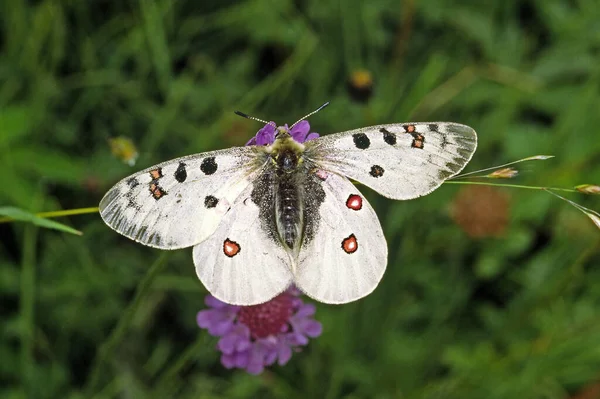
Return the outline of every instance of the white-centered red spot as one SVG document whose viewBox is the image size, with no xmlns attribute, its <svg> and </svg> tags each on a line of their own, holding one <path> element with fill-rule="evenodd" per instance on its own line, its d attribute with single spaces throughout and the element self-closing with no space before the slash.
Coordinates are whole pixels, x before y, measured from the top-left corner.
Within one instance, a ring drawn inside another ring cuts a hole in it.
<svg viewBox="0 0 600 399">
<path fill-rule="evenodd" d="M 224 242 L 223 245 L 223 251 L 226 256 L 230 257 L 230 258 L 235 256 L 239 253 L 241 249 L 239 244 L 234 241 L 232 241 L 227 238 Z"/>
<path fill-rule="evenodd" d="M 157 180 L 163 176 L 162 172 L 162 168 L 159 168 L 152 170 L 149 172 L 152 179 Z"/>
<path fill-rule="evenodd" d="M 362 199 L 359 195 L 353 194 L 351 194 L 348 198 L 346 202 L 346 206 L 350 209 L 357 211 L 361 209 L 362 207 Z"/>
<path fill-rule="evenodd" d="M 346 238 L 342 241 L 342 248 L 346 253 L 351 254 L 357 251 L 358 247 L 358 243 L 356 237 L 352 234 Z"/>
</svg>

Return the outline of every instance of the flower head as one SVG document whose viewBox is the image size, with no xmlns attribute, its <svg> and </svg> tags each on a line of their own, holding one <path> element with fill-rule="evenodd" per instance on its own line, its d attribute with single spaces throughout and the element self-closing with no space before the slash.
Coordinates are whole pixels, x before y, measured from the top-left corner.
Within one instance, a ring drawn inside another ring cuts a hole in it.
<svg viewBox="0 0 600 399">
<path fill-rule="evenodd" d="M 202 328 L 208 330 L 209 334 L 220 337 L 216 348 L 222 352 L 221 363 L 227 368 L 241 368 L 252 374 L 260 374 L 266 366 L 272 365 L 277 361 L 279 365 L 284 365 L 290 360 L 293 351 L 308 344 L 310 338 L 318 337 L 321 333 L 322 329 L 321 323 L 313 319 L 315 308 L 313 304 L 305 304 L 299 297 L 300 293 L 296 288 L 291 288 L 266 303 L 252 306 L 235 306 L 226 304 L 209 295 L 205 298 L 205 302 L 209 309 L 200 311 L 197 316 L 198 325 Z"/>
<path fill-rule="evenodd" d="M 310 132 L 310 126 L 309 121 L 303 120 L 295 124 L 290 130 L 287 124 L 283 126 L 290 134 L 294 140 L 300 143 L 304 143 L 306 141 L 318 138 L 319 134 L 314 132 Z M 258 131 L 256 135 L 245 144 L 248 145 L 267 145 L 274 143 L 277 131 L 274 122 L 271 121 Z"/>
</svg>

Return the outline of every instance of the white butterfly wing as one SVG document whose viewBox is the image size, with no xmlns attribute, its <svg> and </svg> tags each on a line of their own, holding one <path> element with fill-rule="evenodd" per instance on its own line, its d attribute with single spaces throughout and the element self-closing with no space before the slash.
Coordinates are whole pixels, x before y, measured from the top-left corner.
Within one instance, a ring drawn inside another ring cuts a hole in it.
<svg viewBox="0 0 600 399">
<path fill-rule="evenodd" d="M 211 294 L 220 300 L 230 304 L 248 306 L 266 302 L 289 287 L 292 281 L 291 262 L 289 255 L 278 241 L 261 227 L 260 208 L 252 201 L 251 194 L 254 187 L 250 185 L 239 197 L 231 209 L 223 218 L 216 231 L 207 239 L 194 247 L 193 254 L 197 275 Z"/>
<path fill-rule="evenodd" d="M 344 175 L 363 184 L 392 199 L 412 199 L 429 193 L 441 185 L 445 180 L 461 171 L 471 158 L 476 148 L 477 138 L 475 131 L 471 128 L 462 124 L 442 122 L 406 123 L 374 126 L 326 136 L 305 143 L 307 149 L 305 156 L 323 169 Z"/>
<path fill-rule="evenodd" d="M 116 231 L 140 243 L 162 249 L 176 249 L 192 246 L 202 241 L 216 229 L 220 221 L 238 196 L 258 174 L 263 165 L 264 161 L 256 147 L 238 147 L 229 149 L 192 155 L 165 162 L 146 169 L 122 180 L 109 190 L 100 203 L 100 214 L 104 221 Z"/>
<path fill-rule="evenodd" d="M 377 217 L 372 207 L 352 183 L 346 178 L 333 174 L 320 174 L 324 180 L 322 186 L 325 196 L 318 212 L 318 226 L 313 239 L 303 245 L 299 253 L 294 278 L 294 284 L 310 297 L 322 302 L 336 304 L 351 302 L 367 295 L 375 289 L 382 277 L 387 263 L 387 244 Z"/>
</svg>

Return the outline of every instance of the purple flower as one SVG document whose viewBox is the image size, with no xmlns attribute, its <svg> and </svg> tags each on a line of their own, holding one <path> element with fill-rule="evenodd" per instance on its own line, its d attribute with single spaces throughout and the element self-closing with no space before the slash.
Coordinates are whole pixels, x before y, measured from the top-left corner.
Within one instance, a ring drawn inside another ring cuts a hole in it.
<svg viewBox="0 0 600 399">
<path fill-rule="evenodd" d="M 303 120 L 299 122 L 290 130 L 287 124 L 283 126 L 290 134 L 294 140 L 300 143 L 318 138 L 319 134 L 314 132 L 310 132 L 310 126 L 309 121 Z M 249 140 L 245 145 L 268 145 L 274 143 L 277 130 L 275 127 L 275 123 L 271 121 L 257 132 L 256 136 Z"/>
<path fill-rule="evenodd" d="M 285 365 L 290 359 L 294 351 L 308 344 L 310 338 L 317 338 L 322 332 L 322 324 L 313 319 L 315 311 L 315 306 L 311 304 L 305 304 L 299 296 L 300 292 L 293 287 L 264 304 L 251 306 L 234 306 L 226 304 L 209 295 L 205 298 L 205 302 L 209 309 L 200 311 L 197 316 L 198 325 L 212 335 L 220 337 L 216 348 L 222 353 L 221 362 L 225 368 L 241 368 L 252 374 L 260 374 L 266 366 L 270 366 L 276 362 L 280 365 Z"/>
</svg>

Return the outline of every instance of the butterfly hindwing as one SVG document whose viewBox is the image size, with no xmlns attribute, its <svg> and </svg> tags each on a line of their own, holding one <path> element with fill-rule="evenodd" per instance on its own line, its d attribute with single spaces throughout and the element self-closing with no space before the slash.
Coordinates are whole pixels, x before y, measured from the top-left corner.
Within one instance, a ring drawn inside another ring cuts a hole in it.
<svg viewBox="0 0 600 399">
<path fill-rule="evenodd" d="M 238 196 L 258 174 L 262 166 L 255 147 L 237 147 L 229 149 L 192 155 L 161 163 L 126 178 L 115 185 L 100 202 L 100 213 L 105 222 L 112 228 L 124 235 L 143 244 L 162 249 L 176 249 L 194 245 L 206 238 L 216 229 L 221 219 Z"/>
<path fill-rule="evenodd" d="M 445 180 L 461 171 L 471 158 L 476 148 L 477 140 L 475 130 L 462 124 L 443 122 L 431 122 L 429 123 L 409 123 L 382 125 L 369 127 L 326 136 L 306 143 L 306 157 L 324 169 L 344 175 L 363 184 L 392 199 L 412 199 L 429 193 L 441 185 Z"/>
<path fill-rule="evenodd" d="M 323 180 L 322 187 L 325 194 L 316 216 L 316 232 L 313 238 L 303 245 L 298 256 L 294 279 L 295 285 L 312 298 L 325 303 L 345 303 L 364 297 L 375 289 L 382 277 L 387 264 L 387 246 L 380 223 L 373 209 L 366 199 L 348 179 L 334 174 L 328 174 L 321 171 L 319 174 Z"/>
<path fill-rule="evenodd" d="M 290 257 L 280 242 L 262 226 L 259 206 L 254 202 L 251 194 L 255 186 L 251 184 L 238 198 L 230 210 L 223 218 L 218 228 L 209 238 L 195 246 L 193 252 L 195 266 L 198 277 L 213 296 L 229 304 L 249 306 L 265 302 L 282 292 L 291 284 L 292 278 Z"/>
</svg>

